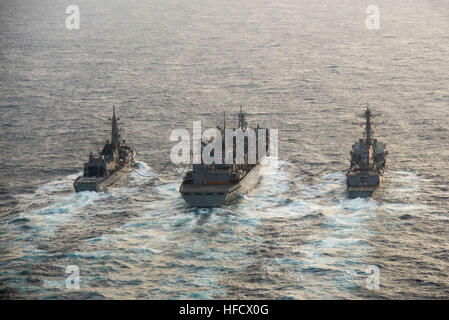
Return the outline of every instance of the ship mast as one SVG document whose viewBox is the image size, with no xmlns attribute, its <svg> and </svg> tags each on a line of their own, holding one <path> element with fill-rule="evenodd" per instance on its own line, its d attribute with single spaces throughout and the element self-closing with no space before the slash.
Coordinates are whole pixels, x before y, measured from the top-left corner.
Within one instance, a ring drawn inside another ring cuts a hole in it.
<svg viewBox="0 0 449 320">
<path fill-rule="evenodd" d="M 223 111 L 223 130 L 227 129 L 226 128 L 226 111 Z"/>
<path fill-rule="evenodd" d="M 365 133 L 364 131 L 365 139 L 365 143 L 368 147 L 369 146 L 373 144 L 373 138 L 374 132 L 373 132 L 371 120 L 373 116 L 373 114 L 370 109 L 369 104 L 367 104 L 367 108 L 363 115 L 362 115 L 365 119 Z"/>
<path fill-rule="evenodd" d="M 118 148 L 120 144 L 119 137 L 120 137 L 118 128 L 117 119 L 115 113 L 115 106 L 113 106 L 112 128 L 111 138 L 111 142 L 114 147 L 114 148 Z"/>
<path fill-rule="evenodd" d="M 247 121 L 246 120 L 244 112 L 243 114 L 242 106 L 240 106 L 240 113 L 238 114 L 239 128 L 243 130 L 245 130 L 247 125 Z"/>
</svg>

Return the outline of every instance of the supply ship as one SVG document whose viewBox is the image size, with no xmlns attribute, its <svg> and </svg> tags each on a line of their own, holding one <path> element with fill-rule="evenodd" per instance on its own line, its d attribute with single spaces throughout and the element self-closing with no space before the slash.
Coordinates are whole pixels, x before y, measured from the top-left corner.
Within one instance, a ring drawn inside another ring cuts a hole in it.
<svg viewBox="0 0 449 320">
<path fill-rule="evenodd" d="M 269 154 L 269 133 L 268 129 L 264 129 L 266 134 L 259 136 L 259 125 L 254 129 L 248 128 L 247 118 L 241 107 L 238 117 L 238 127 L 231 130 L 241 130 L 244 134 L 251 130 L 255 133 L 255 145 L 259 147 L 259 139 L 266 139 L 262 150 L 256 150 L 256 161 L 248 161 L 248 139 L 244 139 L 244 161 L 240 165 L 236 159 L 236 139 L 233 139 L 233 147 L 232 164 L 225 164 L 225 150 L 224 145 L 222 155 L 224 160 L 219 164 L 215 163 L 207 164 L 202 160 L 200 164 L 193 164 L 192 169 L 188 171 L 184 177 L 179 191 L 184 199 L 190 207 L 215 207 L 235 201 L 251 190 L 258 184 L 260 175 L 260 160 Z M 222 141 L 225 141 L 226 122 L 224 119 L 223 128 L 217 127 L 222 136 Z M 202 149 L 206 146 L 207 142 L 202 144 Z M 260 158 L 258 152 L 262 152 Z"/>
</svg>

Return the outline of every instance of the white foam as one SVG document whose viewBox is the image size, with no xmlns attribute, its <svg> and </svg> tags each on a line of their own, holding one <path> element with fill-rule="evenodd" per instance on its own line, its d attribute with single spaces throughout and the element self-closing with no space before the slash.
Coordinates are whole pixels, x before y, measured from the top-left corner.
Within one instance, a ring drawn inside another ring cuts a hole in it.
<svg viewBox="0 0 449 320">
<path fill-rule="evenodd" d="M 34 194 L 23 194 L 17 196 L 18 200 L 26 205 L 25 209 L 21 212 L 20 216 L 29 220 L 32 225 L 37 229 L 33 230 L 43 234 L 50 233 L 60 224 L 69 221 L 73 215 L 79 212 L 85 207 L 91 204 L 96 200 L 110 196 L 110 195 L 100 192 L 93 192 L 85 191 L 76 193 L 73 188 L 73 181 L 83 173 L 69 175 L 61 179 L 50 182 L 38 187 Z M 42 208 L 27 210 L 26 208 L 40 207 Z M 61 193 L 67 194 L 69 191 L 68 195 L 62 196 Z"/>
<path fill-rule="evenodd" d="M 133 172 L 129 175 L 134 179 L 142 179 L 142 178 L 146 179 L 150 178 L 153 179 L 157 177 L 157 175 L 152 169 L 149 165 L 142 161 L 138 161 L 134 163 L 137 168 L 133 170 Z"/>
</svg>

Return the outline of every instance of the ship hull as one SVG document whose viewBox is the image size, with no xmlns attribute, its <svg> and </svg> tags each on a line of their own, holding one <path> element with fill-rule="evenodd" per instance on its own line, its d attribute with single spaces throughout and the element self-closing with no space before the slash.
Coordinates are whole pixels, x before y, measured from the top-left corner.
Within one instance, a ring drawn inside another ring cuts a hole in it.
<svg viewBox="0 0 449 320">
<path fill-rule="evenodd" d="M 347 174 L 347 189 L 349 198 L 353 199 L 356 198 L 364 198 L 371 197 L 381 184 L 383 179 L 383 175 L 379 174 L 371 174 L 367 175 L 357 174 Z"/>
<path fill-rule="evenodd" d="M 184 200 L 185 200 L 189 207 L 216 207 L 234 202 L 250 191 L 258 184 L 260 177 L 260 165 L 255 165 L 242 180 L 235 184 L 217 185 L 204 185 L 182 184 L 180 188 L 180 192 Z"/>
<path fill-rule="evenodd" d="M 131 167 L 127 166 L 117 171 L 106 177 L 78 177 L 74 182 L 74 188 L 76 192 L 89 191 L 101 192 L 106 190 L 107 188 L 111 186 L 121 178 L 125 174 L 131 172 Z"/>
<path fill-rule="evenodd" d="M 377 189 L 377 187 L 375 188 L 371 188 L 367 187 L 365 188 L 349 187 L 348 190 L 348 197 L 352 199 L 359 198 L 367 198 L 372 196 Z"/>
</svg>

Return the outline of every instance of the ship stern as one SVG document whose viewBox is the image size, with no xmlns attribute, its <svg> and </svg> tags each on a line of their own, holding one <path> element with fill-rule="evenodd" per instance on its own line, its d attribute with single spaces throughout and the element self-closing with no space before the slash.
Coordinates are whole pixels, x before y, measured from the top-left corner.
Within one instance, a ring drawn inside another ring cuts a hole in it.
<svg viewBox="0 0 449 320">
<path fill-rule="evenodd" d="M 81 177 L 79 177 L 74 181 L 73 185 L 76 192 L 88 191 L 92 191 L 96 192 L 100 191 L 99 183 L 96 179 Z"/>
</svg>

